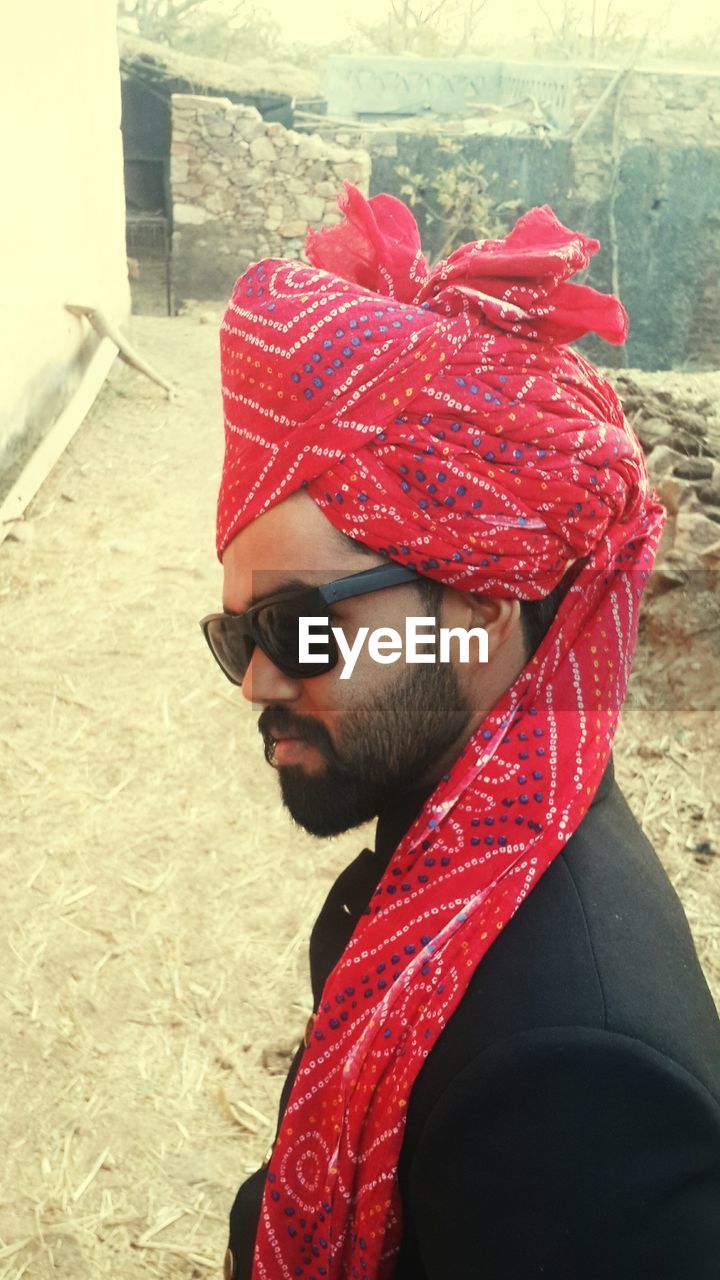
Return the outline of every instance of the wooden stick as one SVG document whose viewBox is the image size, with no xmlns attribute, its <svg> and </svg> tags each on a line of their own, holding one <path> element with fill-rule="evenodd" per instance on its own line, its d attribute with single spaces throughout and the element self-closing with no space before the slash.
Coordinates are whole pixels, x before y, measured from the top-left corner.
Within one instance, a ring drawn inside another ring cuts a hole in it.
<svg viewBox="0 0 720 1280">
<path fill-rule="evenodd" d="M 574 147 L 585 132 L 591 123 L 622 79 L 631 72 L 647 41 L 650 29 L 649 26 L 625 63 L 616 73 L 595 103 L 570 140 L 570 146 Z"/>
<path fill-rule="evenodd" d="M 85 317 L 100 336 L 108 339 L 117 347 L 119 355 L 123 361 L 147 377 L 166 391 L 168 399 L 172 398 L 174 387 L 162 375 L 143 359 L 136 350 L 132 347 L 119 330 L 100 309 L 85 304 L 66 304 L 66 310 L 77 317 Z"/>
</svg>

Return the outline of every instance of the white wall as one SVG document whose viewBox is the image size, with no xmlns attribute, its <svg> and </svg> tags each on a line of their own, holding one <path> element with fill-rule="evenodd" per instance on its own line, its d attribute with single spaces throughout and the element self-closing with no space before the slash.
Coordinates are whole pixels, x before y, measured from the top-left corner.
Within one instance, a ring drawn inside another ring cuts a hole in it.
<svg viewBox="0 0 720 1280">
<path fill-rule="evenodd" d="M 120 85 L 115 27 L 115 0 L 4 0 L 0 15 L 0 481 L 13 457 L 17 463 L 19 437 L 38 437 L 69 400 L 96 343 L 86 321 L 70 317 L 64 309 L 65 302 L 85 302 L 102 308 L 117 321 L 125 321 L 130 308 L 125 251 L 123 170 L 120 125 Z"/>
</svg>

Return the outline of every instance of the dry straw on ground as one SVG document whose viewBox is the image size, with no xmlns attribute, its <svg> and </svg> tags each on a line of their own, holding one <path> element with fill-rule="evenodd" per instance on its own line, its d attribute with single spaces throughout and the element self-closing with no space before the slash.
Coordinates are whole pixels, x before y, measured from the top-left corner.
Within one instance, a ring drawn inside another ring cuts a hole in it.
<svg viewBox="0 0 720 1280">
<path fill-rule="evenodd" d="M 216 671 L 202 643 L 196 620 L 220 601 L 220 571 L 213 554 L 213 505 L 221 453 L 215 327 L 192 318 L 136 321 L 134 339 L 149 358 L 187 388 L 177 405 L 127 369 L 118 368 L 91 415 L 32 505 L 19 539 L 0 547 L 0 599 L 5 647 L 0 748 L 5 781 L 0 808 L 5 899 L 0 1016 L 2 1182 L 0 1186 L 0 1280 L 202 1277 L 220 1272 L 229 1206 L 238 1183 L 259 1163 L 273 1132 L 282 1079 L 310 1009 L 306 946 L 310 927 L 336 874 L 371 836 L 368 830 L 320 843 L 293 830 L 277 801 L 274 777 L 264 765 L 254 716 Z M 653 655 L 644 654 L 616 754 L 628 796 L 680 889 L 710 981 L 720 990 L 718 903 L 717 713 L 653 711 Z"/>
</svg>

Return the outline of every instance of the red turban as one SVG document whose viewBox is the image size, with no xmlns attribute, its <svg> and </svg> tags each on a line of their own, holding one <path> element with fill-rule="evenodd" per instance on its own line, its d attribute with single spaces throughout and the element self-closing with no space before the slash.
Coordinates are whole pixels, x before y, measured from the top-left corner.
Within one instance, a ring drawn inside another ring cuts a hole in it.
<svg viewBox="0 0 720 1280">
<path fill-rule="evenodd" d="M 664 511 L 651 494 L 642 452 L 611 387 L 584 358 L 563 344 L 592 331 L 617 344 L 626 338 L 627 318 L 619 300 L 568 282 L 600 245 L 564 227 L 547 206 L 530 210 L 503 240 L 469 243 L 429 271 L 410 210 L 388 194 L 368 200 L 347 183 L 342 225 L 308 236 L 310 266 L 272 259 L 252 266 L 237 283 L 220 331 L 227 450 L 218 505 L 217 554 L 247 523 L 303 486 L 334 526 L 379 552 L 456 588 L 532 600 L 551 592 L 572 560 L 577 572 L 539 649 L 463 750 L 399 845 L 326 986 L 270 1161 L 255 1252 L 253 1279 L 392 1277 L 402 1228 L 397 1165 L 411 1085 L 484 954 L 583 818 L 609 757 L 636 639 L 639 602 L 662 528 Z"/>
</svg>

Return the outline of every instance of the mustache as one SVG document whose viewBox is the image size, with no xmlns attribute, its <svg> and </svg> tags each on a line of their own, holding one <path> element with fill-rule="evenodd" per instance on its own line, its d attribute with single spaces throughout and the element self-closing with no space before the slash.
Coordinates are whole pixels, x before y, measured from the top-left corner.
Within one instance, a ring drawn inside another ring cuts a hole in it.
<svg viewBox="0 0 720 1280">
<path fill-rule="evenodd" d="M 272 763 L 276 738 L 286 736 L 296 738 L 309 745 L 315 747 L 332 761 L 337 761 L 338 757 L 328 731 L 323 724 L 309 716 L 298 716 L 281 706 L 265 708 L 258 720 L 257 727 L 264 740 L 265 757 L 268 763 Z"/>
</svg>

